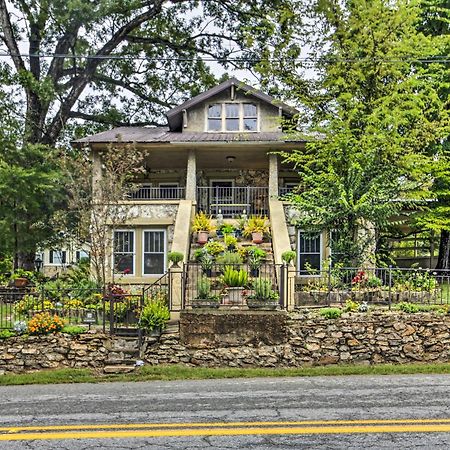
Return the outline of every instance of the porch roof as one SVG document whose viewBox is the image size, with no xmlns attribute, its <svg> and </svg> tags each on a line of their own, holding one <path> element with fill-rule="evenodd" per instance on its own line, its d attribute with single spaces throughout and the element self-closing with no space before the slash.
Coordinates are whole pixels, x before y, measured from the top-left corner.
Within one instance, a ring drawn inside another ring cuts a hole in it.
<svg viewBox="0 0 450 450">
<path fill-rule="evenodd" d="M 120 142 L 125 143 L 184 143 L 207 142 L 286 142 L 299 143 L 306 142 L 305 138 L 286 134 L 281 132 L 236 133 L 210 132 L 175 132 L 169 131 L 168 127 L 119 127 L 113 129 L 72 141 L 72 145 L 79 145 L 93 143 L 116 143 Z"/>
</svg>

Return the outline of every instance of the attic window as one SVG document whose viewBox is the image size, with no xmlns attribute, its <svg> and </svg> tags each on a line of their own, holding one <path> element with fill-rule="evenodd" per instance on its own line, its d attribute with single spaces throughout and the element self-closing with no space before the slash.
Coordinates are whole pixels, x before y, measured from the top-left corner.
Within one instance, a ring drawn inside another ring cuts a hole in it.
<svg viewBox="0 0 450 450">
<path fill-rule="evenodd" d="M 252 103 L 226 103 L 222 104 L 218 103 L 218 104 L 209 105 L 207 111 L 207 131 L 218 132 L 224 131 L 229 132 L 240 132 L 244 131 L 255 132 L 258 130 L 258 121 L 257 106 Z"/>
</svg>

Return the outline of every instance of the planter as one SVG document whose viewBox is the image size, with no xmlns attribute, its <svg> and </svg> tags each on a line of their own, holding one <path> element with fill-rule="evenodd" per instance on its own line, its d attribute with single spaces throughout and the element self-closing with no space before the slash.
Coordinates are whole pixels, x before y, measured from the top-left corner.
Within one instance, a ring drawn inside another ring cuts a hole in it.
<svg viewBox="0 0 450 450">
<path fill-rule="evenodd" d="M 276 310 L 279 306 L 279 302 L 270 300 L 271 301 L 265 300 L 251 299 L 247 299 L 247 306 L 251 309 L 273 310 Z"/>
<path fill-rule="evenodd" d="M 199 231 L 197 237 L 197 243 L 201 245 L 207 244 L 209 236 L 209 232 L 205 231 Z"/>
<path fill-rule="evenodd" d="M 362 290 L 358 291 L 352 291 L 351 294 L 351 298 L 352 300 L 360 303 L 363 302 L 368 302 L 366 303 L 375 302 L 381 300 L 380 290 Z"/>
<path fill-rule="evenodd" d="M 252 232 L 252 242 L 256 244 L 259 244 L 263 242 L 263 234 L 259 232 Z"/>
<path fill-rule="evenodd" d="M 250 271 L 250 275 L 253 277 L 259 277 L 260 269 L 258 268 L 251 268 Z"/>
<path fill-rule="evenodd" d="M 243 302 L 243 297 L 242 292 L 243 294 L 244 288 L 242 287 L 228 287 L 227 291 L 228 293 L 228 300 L 230 304 L 242 304 Z"/>
<path fill-rule="evenodd" d="M 158 338 L 160 337 L 162 333 L 162 329 L 159 327 L 158 327 L 151 330 L 147 330 L 145 331 L 146 335 L 150 337 L 154 337 Z"/>
<path fill-rule="evenodd" d="M 15 279 L 14 280 L 14 287 L 18 288 L 22 288 L 27 286 L 29 282 L 30 281 L 26 278 L 17 278 Z"/>
<path fill-rule="evenodd" d="M 206 299 L 194 299 L 192 302 L 192 308 L 211 308 L 215 309 L 219 308 L 219 302 L 217 301 Z"/>
<path fill-rule="evenodd" d="M 208 277 L 211 277 L 212 275 L 212 269 L 210 268 L 208 269 L 202 269 L 203 274 Z"/>
</svg>

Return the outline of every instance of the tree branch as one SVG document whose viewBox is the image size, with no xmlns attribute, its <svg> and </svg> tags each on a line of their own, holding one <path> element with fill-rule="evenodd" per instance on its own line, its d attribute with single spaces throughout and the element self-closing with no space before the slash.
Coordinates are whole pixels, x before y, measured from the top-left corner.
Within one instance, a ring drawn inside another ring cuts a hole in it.
<svg viewBox="0 0 450 450">
<path fill-rule="evenodd" d="M 101 115 L 89 114 L 78 111 L 72 111 L 68 114 L 70 118 L 77 118 L 89 121 L 111 125 L 118 127 L 119 126 L 131 127 L 132 126 L 146 126 L 150 125 L 155 126 L 165 126 L 159 122 L 153 121 L 137 122 L 129 123 L 131 122 L 112 121 Z"/>
</svg>

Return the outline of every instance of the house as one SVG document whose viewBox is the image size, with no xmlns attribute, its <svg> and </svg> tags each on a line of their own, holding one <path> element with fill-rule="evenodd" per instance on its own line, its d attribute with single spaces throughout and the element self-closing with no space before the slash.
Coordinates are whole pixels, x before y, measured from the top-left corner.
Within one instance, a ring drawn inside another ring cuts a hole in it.
<svg viewBox="0 0 450 450">
<path fill-rule="evenodd" d="M 325 235 L 310 236 L 287 226 L 288 206 L 278 199 L 298 183 L 298 176 L 294 169 L 283 164 L 276 152 L 304 148 L 305 141 L 291 138 L 284 130 L 284 121 L 291 119 L 299 112 L 294 108 L 236 79 L 232 78 L 166 112 L 168 127 L 121 127 L 76 140 L 75 145 L 90 147 L 95 170 L 94 177 L 101 177 L 101 163 L 99 153 L 111 144 L 133 143 L 146 151 L 145 172 L 136 190 L 125 202 L 133 211 L 132 218 L 113 230 L 114 251 L 112 257 L 112 266 L 122 275 L 121 280 L 129 284 L 149 284 L 167 271 L 167 252 L 178 251 L 187 257 L 190 243 L 190 224 L 196 211 L 203 211 L 214 216 L 220 212 L 225 218 L 242 215 L 265 215 L 270 219 L 272 231 L 272 244 L 275 263 L 281 263 L 281 253 L 292 248 L 299 249 L 297 264 L 303 270 L 306 262 L 319 269 L 328 254 Z"/>
</svg>

